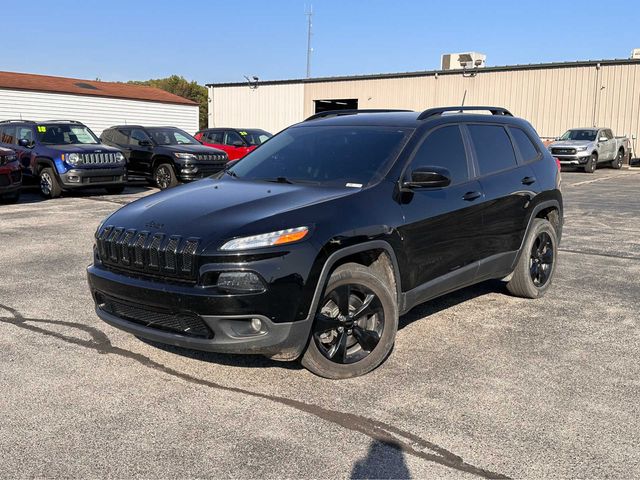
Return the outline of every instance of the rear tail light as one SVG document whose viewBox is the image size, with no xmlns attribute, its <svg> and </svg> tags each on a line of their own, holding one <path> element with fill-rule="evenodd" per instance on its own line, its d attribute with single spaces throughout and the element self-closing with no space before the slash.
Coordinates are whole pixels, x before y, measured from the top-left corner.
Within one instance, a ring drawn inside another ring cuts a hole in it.
<svg viewBox="0 0 640 480">
<path fill-rule="evenodd" d="M 554 159 L 556 163 L 558 170 L 559 172 L 561 169 L 561 164 L 559 158 L 555 157 L 554 158 Z"/>
</svg>

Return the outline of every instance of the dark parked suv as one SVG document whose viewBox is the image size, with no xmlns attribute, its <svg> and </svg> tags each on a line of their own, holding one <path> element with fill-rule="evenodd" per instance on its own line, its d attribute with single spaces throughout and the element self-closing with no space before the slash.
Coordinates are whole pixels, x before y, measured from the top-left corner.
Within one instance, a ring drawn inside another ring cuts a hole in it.
<svg viewBox="0 0 640 480">
<path fill-rule="evenodd" d="M 94 263 L 88 269 L 88 279 L 98 315 L 109 324 L 150 340 L 208 351 L 263 354 L 283 361 L 301 357 L 303 365 L 320 376 L 342 378 L 364 374 L 382 363 L 393 347 L 399 316 L 422 302 L 486 279 L 505 279 L 510 293 L 527 298 L 540 298 L 551 285 L 562 228 L 563 209 L 558 166 L 529 123 L 498 107 L 432 108 L 423 112 L 365 111 L 322 112 L 280 133 L 215 178 L 143 198 L 114 212 L 97 229 Z M 472 114 L 477 110 L 488 110 L 492 115 Z"/>
<path fill-rule="evenodd" d="M 147 127 L 131 125 L 112 126 L 101 134 L 101 140 L 105 143 L 122 149 L 127 159 L 129 173 L 134 176 L 142 176 L 162 189 L 170 188 L 177 185 L 178 181 L 187 182 L 204 178 L 222 170 L 228 161 L 228 157 L 226 153 L 220 150 L 204 146 L 192 136 L 182 130 L 172 127 Z"/>
<path fill-rule="evenodd" d="M 63 191 L 91 187 L 104 187 L 110 193 L 122 193 L 127 179 L 124 155 L 117 149 L 103 145 L 89 128 L 79 122 L 70 120 L 58 120 L 39 122 L 16 120 L 0 121 L 0 145 L 16 151 L 23 169 L 25 181 L 39 181 L 41 194 L 47 198 L 57 198 Z"/>
</svg>

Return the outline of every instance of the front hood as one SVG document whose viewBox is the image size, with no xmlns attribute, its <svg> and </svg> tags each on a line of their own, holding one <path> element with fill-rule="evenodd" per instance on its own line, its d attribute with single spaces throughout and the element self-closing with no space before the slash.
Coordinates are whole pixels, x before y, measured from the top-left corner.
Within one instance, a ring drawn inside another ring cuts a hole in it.
<svg viewBox="0 0 640 480">
<path fill-rule="evenodd" d="M 553 142 L 547 146 L 550 148 L 574 148 L 584 146 L 590 146 L 595 142 L 583 140 L 564 140 L 560 141 Z"/>
<path fill-rule="evenodd" d="M 48 148 L 65 153 L 104 153 L 111 152 L 113 153 L 121 151 L 119 149 L 102 144 L 75 144 L 71 145 L 47 145 Z"/>
<path fill-rule="evenodd" d="M 199 144 L 197 145 L 164 145 L 158 146 L 168 152 L 175 153 L 182 153 L 205 154 L 220 154 L 224 153 L 222 150 L 211 147 Z"/>
<path fill-rule="evenodd" d="M 219 179 L 210 178 L 157 193 L 136 201 L 122 208 L 107 219 L 105 225 L 185 237 L 196 237 L 203 240 L 202 245 L 207 245 L 240 235 L 248 235 L 268 232 L 255 231 L 261 227 L 252 225 L 262 221 L 269 225 L 270 231 L 300 226 L 285 224 L 286 220 L 280 219 L 284 224 L 279 224 L 277 216 L 293 210 L 357 193 L 359 189 L 339 187 L 312 187 L 295 184 L 283 184 L 259 181 L 246 181 L 232 178 L 226 175 Z M 313 222 L 313 219 L 305 219 L 305 222 Z"/>
</svg>

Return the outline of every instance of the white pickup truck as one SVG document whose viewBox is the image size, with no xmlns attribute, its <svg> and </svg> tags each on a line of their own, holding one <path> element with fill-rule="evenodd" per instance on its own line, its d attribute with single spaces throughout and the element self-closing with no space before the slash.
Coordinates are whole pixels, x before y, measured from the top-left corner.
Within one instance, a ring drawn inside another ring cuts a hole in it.
<svg viewBox="0 0 640 480">
<path fill-rule="evenodd" d="M 551 154 L 559 160 L 562 165 L 570 165 L 583 168 L 586 173 L 593 173 L 599 164 L 606 164 L 615 169 L 621 169 L 624 157 L 631 154 L 629 139 L 625 136 L 615 137 L 610 128 L 580 128 L 569 130 L 555 141 L 548 145 Z"/>
</svg>

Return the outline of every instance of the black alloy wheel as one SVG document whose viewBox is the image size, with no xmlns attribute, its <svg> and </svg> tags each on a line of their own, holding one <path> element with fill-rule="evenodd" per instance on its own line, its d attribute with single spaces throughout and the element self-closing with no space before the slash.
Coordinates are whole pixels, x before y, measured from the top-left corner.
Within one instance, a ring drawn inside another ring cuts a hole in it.
<svg viewBox="0 0 640 480">
<path fill-rule="evenodd" d="M 548 282 L 553 268 L 554 254 L 553 241 L 548 233 L 543 231 L 538 235 L 533 243 L 530 256 L 530 271 L 531 279 L 536 287 L 542 287 Z"/>
<path fill-rule="evenodd" d="M 372 290 L 362 285 L 346 284 L 335 288 L 325 296 L 323 305 L 316 317 L 314 325 L 313 338 L 320 352 L 330 361 L 341 364 L 347 364 L 360 361 L 367 357 L 377 346 L 383 333 L 385 320 L 384 309 L 380 300 Z"/>
<path fill-rule="evenodd" d="M 162 190 L 169 188 L 175 184 L 175 175 L 171 166 L 167 164 L 160 164 L 156 169 L 154 177 L 154 180 L 157 186 Z"/>
</svg>

